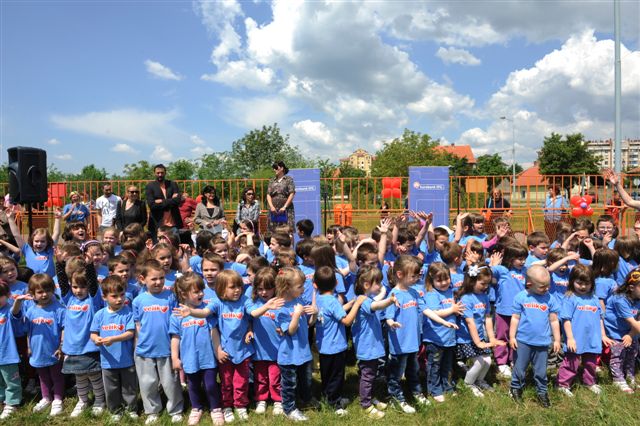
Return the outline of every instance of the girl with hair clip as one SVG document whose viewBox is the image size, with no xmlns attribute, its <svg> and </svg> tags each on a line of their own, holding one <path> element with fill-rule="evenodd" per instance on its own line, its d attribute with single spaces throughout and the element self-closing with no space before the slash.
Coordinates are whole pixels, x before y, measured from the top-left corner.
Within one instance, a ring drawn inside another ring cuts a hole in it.
<svg viewBox="0 0 640 426">
<path fill-rule="evenodd" d="M 459 328 L 456 332 L 457 356 L 459 360 L 471 360 L 472 364 L 468 369 L 464 378 L 464 382 L 475 397 L 484 397 L 483 391 L 489 391 L 493 389 L 485 380 L 491 364 L 491 348 L 506 345 L 505 341 L 495 339 L 489 298 L 487 292 L 492 280 L 491 268 L 485 264 L 473 264 L 468 267 L 464 277 L 463 284 L 455 294 L 455 299 L 464 306 L 464 310 L 458 320 Z"/>
<path fill-rule="evenodd" d="M 562 302 L 560 317 L 564 331 L 565 343 L 564 358 L 558 372 L 558 389 L 567 396 L 573 397 L 570 387 L 578 373 L 581 363 L 583 368 L 582 381 L 589 390 L 596 394 L 600 394 L 602 390 L 596 383 L 596 369 L 597 359 L 603 346 L 609 347 L 614 342 L 606 336 L 600 303 L 594 292 L 594 276 L 592 270 L 587 266 L 578 264 L 572 270 L 569 276 L 569 284 Z"/>
<path fill-rule="evenodd" d="M 524 267 L 528 253 L 527 249 L 517 242 L 505 247 L 504 254 L 497 252 L 491 256 L 491 271 L 496 281 L 496 300 L 495 304 L 496 338 L 506 342 L 509 337 L 511 318 L 513 311 L 513 302 L 517 294 L 525 289 L 526 275 L 527 268 Z M 509 365 L 513 359 L 513 351 L 509 345 L 504 346 L 495 346 L 493 349 L 500 376 L 511 378 L 511 369 Z"/>
<path fill-rule="evenodd" d="M 640 334 L 640 323 L 637 319 L 640 308 L 640 268 L 635 268 L 628 273 L 624 283 L 619 286 L 607 302 L 604 323 L 606 336 L 614 341 L 610 346 L 611 351 L 610 368 L 613 384 L 625 393 L 634 393 L 635 381 L 635 365 L 638 348 L 637 334 Z"/>
<path fill-rule="evenodd" d="M 190 316 L 183 317 L 171 316 L 169 332 L 171 336 L 171 354 L 173 369 L 184 371 L 186 377 L 189 397 L 191 402 L 192 409 L 188 419 L 188 425 L 197 425 L 201 418 L 204 410 L 202 394 L 206 395 L 212 421 L 214 425 L 223 425 L 225 421 L 222 413 L 220 401 L 220 391 L 217 381 L 218 370 L 212 340 L 217 325 L 214 316 L 205 320 Z M 201 309 L 207 306 L 203 303 L 205 286 L 201 277 L 193 272 L 187 272 L 176 280 L 174 290 L 178 302 L 194 309 Z"/>
</svg>

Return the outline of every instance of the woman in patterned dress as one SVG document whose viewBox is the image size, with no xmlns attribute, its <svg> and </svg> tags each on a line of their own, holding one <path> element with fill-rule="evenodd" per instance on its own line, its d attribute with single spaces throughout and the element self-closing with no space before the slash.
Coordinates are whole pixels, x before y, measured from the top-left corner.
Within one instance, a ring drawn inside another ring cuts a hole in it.
<svg viewBox="0 0 640 426">
<path fill-rule="evenodd" d="M 273 232 L 277 226 L 287 224 L 292 231 L 294 229 L 295 215 L 293 203 L 293 199 L 295 194 L 295 184 L 292 178 L 286 174 L 289 170 L 283 161 L 278 161 L 273 163 L 272 167 L 275 172 L 275 177 L 270 180 L 267 192 L 267 201 L 270 212 L 268 219 L 268 229 Z M 286 221 L 284 216 L 286 213 Z"/>
</svg>

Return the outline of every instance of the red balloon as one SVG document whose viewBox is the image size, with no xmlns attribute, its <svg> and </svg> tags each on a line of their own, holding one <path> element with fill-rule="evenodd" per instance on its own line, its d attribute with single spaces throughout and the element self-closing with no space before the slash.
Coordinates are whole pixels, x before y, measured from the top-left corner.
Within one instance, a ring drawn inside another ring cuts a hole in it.
<svg viewBox="0 0 640 426">
<path fill-rule="evenodd" d="M 392 178 L 383 178 L 382 181 L 383 189 L 392 188 Z"/>
<path fill-rule="evenodd" d="M 591 204 L 593 201 L 593 197 L 590 195 L 586 195 L 582 198 L 584 198 L 584 200 L 587 204 Z"/>
<path fill-rule="evenodd" d="M 391 181 L 391 188 L 396 188 L 400 189 L 401 188 L 402 180 L 401 178 L 392 178 Z"/>
<path fill-rule="evenodd" d="M 570 198 L 570 200 L 571 204 L 577 207 L 579 206 L 582 197 L 578 195 L 575 195 Z"/>
<path fill-rule="evenodd" d="M 594 214 L 594 210 L 589 206 L 584 211 L 584 215 L 588 216 L 592 216 Z"/>
<path fill-rule="evenodd" d="M 583 215 L 584 214 L 584 210 L 582 208 L 578 207 L 574 207 L 571 213 L 573 217 L 579 217 Z"/>
<path fill-rule="evenodd" d="M 394 188 L 390 191 L 392 191 L 392 197 L 395 198 L 401 199 L 402 197 L 402 193 L 400 189 L 398 188 Z"/>
<path fill-rule="evenodd" d="M 382 198 L 391 198 L 392 196 L 392 189 L 390 188 L 386 188 L 382 190 Z"/>
</svg>

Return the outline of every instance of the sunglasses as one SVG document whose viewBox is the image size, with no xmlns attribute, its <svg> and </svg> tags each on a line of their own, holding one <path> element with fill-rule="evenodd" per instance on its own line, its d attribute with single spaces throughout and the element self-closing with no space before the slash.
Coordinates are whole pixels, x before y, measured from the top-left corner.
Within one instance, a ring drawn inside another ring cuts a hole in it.
<svg viewBox="0 0 640 426">
<path fill-rule="evenodd" d="M 253 196 L 256 194 L 252 193 L 246 193 L 247 196 Z"/>
<path fill-rule="evenodd" d="M 135 191 L 128 191 L 129 193 L 136 194 L 140 192 L 137 190 L 133 190 Z"/>
</svg>

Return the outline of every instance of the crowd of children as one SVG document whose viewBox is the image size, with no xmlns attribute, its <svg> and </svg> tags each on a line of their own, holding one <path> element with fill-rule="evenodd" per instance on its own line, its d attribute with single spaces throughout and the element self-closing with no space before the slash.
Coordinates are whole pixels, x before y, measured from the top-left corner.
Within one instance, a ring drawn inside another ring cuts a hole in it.
<svg viewBox="0 0 640 426">
<path fill-rule="evenodd" d="M 295 233 L 286 226 L 261 237 L 250 227 L 240 227 L 237 235 L 226 231 L 227 239 L 203 229 L 193 237 L 193 244 L 183 244 L 172 228 L 161 227 L 154 242 L 137 223 L 120 232 L 107 227 L 98 240 L 89 240 L 83 222 L 69 223 L 60 236 L 60 217 L 57 213 L 53 235 L 40 227 L 24 242 L 9 212 L 9 219 L 18 245 L 7 248 L 24 259 L 24 268 L 12 257 L 0 256 L 0 420 L 9 419 L 40 381 L 40 396 L 32 411 L 62 415 L 64 397 L 74 385 L 78 400 L 69 417 L 108 412 L 112 421 L 138 417 L 138 399 L 142 401 L 146 424 L 156 423 L 164 409 L 173 422 L 182 422 L 184 409 L 189 406 L 188 425 L 198 424 L 206 412 L 215 426 L 249 418 L 249 408 L 263 416 L 272 402 L 271 414 L 295 421 L 308 420 L 302 409 L 320 407 L 312 391 L 312 371 L 319 368 L 322 398 L 338 417 L 347 414 L 348 396 L 344 394 L 345 370 L 352 352 L 359 371 L 359 402 L 366 417 L 383 419 L 388 403 L 374 390 L 376 383 L 386 383 L 390 402 L 406 414 L 455 394 L 457 380 L 477 398 L 494 389 L 486 378 L 494 359 L 498 375 L 509 380 L 512 399 L 522 401 L 527 368 L 531 365 L 539 404 L 549 407 L 547 366 L 558 366 L 556 385 L 569 398 L 580 369 L 585 387 L 599 395 L 596 368 L 608 366 L 614 385 L 625 393 L 634 393 L 640 306 L 640 241 L 637 234 L 620 236 L 611 215 L 559 224 L 554 242 L 541 232 L 530 233 L 524 242 L 513 238 L 507 218 L 494 218 L 495 235 L 486 236 L 482 215 L 467 212 L 457 216 L 454 233 L 445 226 L 433 227 L 431 214 L 412 212 L 394 219 L 385 217 L 366 239 L 353 227 L 330 226 L 324 236 L 313 236 L 313 223 L 301 220 Z"/>
</svg>

